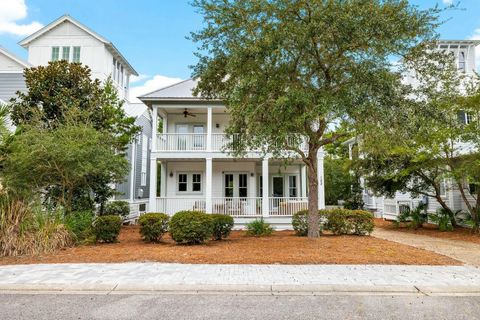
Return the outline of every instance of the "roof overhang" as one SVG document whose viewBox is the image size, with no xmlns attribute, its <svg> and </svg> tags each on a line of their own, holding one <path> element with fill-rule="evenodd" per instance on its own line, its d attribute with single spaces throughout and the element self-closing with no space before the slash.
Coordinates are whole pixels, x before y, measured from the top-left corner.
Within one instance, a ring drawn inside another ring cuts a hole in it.
<svg viewBox="0 0 480 320">
<path fill-rule="evenodd" d="M 12 53 L 1 47 L 0 48 L 0 53 L 6 56 L 12 60 L 19 64 L 25 68 L 30 68 L 31 66 L 29 63 L 23 60 Z"/>
<path fill-rule="evenodd" d="M 138 76 L 138 74 L 134 68 L 130 64 L 113 44 L 113 43 L 108 40 L 102 36 L 92 30 L 67 14 L 60 17 L 54 21 L 19 42 L 22 47 L 27 48 L 30 43 L 42 35 L 58 26 L 60 24 L 68 21 L 87 33 L 101 42 L 105 44 L 105 45 L 116 59 L 120 60 L 127 68 L 129 72 L 133 75 Z"/>
</svg>

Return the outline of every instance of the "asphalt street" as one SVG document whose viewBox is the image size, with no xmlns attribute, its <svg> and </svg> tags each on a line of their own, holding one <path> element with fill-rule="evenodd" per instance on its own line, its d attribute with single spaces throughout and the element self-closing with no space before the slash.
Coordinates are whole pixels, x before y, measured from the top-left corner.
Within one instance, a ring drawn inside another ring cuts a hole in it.
<svg viewBox="0 0 480 320">
<path fill-rule="evenodd" d="M 226 319 L 231 320 L 244 319 L 297 319 L 301 320 L 314 319 L 410 319 L 442 319 L 469 320 L 480 319 L 480 296 L 464 296 L 460 297 L 411 295 L 404 296 L 374 295 L 284 295 L 277 296 L 263 295 L 203 294 L 45 294 L 0 294 L 0 319 L 77 319 L 177 319 Z"/>
</svg>

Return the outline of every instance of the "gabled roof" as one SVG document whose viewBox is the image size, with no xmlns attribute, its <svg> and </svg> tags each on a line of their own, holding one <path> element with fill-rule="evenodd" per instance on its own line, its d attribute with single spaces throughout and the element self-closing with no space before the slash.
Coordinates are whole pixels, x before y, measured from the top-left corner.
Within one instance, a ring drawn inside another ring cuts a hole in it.
<svg viewBox="0 0 480 320">
<path fill-rule="evenodd" d="M 30 64 L 9 51 L 2 47 L 0 47 L 0 54 L 2 54 L 19 64 L 23 67 L 26 68 L 30 68 L 31 66 Z"/>
<path fill-rule="evenodd" d="M 138 74 L 135 70 L 113 44 L 112 42 L 95 32 L 83 24 L 73 18 L 70 15 L 66 14 L 59 18 L 24 39 L 19 42 L 22 47 L 27 48 L 30 43 L 34 40 L 63 23 L 67 21 L 73 24 L 101 42 L 106 46 L 116 59 L 120 60 L 127 68 L 131 74 L 138 76 Z"/>
<path fill-rule="evenodd" d="M 193 91 L 198 83 L 198 79 L 188 79 L 172 85 L 164 87 L 149 93 L 143 95 L 138 98 L 142 101 L 175 101 L 179 102 L 184 101 L 203 101 L 207 99 L 197 96 L 193 96 Z M 209 101 L 221 101 L 219 100 L 209 99 Z"/>
</svg>

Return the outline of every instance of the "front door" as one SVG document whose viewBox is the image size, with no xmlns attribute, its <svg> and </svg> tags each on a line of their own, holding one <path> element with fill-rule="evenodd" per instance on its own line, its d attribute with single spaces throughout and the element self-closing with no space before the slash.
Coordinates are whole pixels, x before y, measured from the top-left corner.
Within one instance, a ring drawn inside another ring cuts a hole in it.
<svg viewBox="0 0 480 320">
<path fill-rule="evenodd" d="M 189 128 L 187 124 L 177 124 L 176 127 L 176 133 L 178 134 L 177 139 L 177 150 L 186 150 L 187 148 L 187 142 L 189 130 Z"/>
<path fill-rule="evenodd" d="M 284 197 L 284 178 L 281 176 L 274 176 L 273 179 L 273 197 Z"/>
</svg>

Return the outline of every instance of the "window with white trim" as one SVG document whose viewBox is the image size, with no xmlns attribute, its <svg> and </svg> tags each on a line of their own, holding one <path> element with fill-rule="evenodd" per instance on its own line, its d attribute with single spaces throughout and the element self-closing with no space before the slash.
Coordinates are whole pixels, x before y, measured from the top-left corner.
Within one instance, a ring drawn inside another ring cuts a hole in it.
<svg viewBox="0 0 480 320">
<path fill-rule="evenodd" d="M 466 61 L 465 52 L 461 51 L 459 54 L 459 70 L 465 72 L 466 70 Z"/>
<path fill-rule="evenodd" d="M 78 62 L 76 63 L 80 62 L 80 48 L 79 46 L 75 46 L 74 48 L 73 46 L 73 53 L 72 62 Z"/>
<path fill-rule="evenodd" d="M 117 66 L 116 60 L 117 59 L 113 58 L 113 63 L 112 76 L 113 80 L 115 80 L 117 76 L 116 73 L 116 64 Z"/>
<path fill-rule="evenodd" d="M 70 59 L 70 47 L 62 47 L 62 60 L 69 61 Z"/>
<path fill-rule="evenodd" d="M 147 171 L 148 151 L 148 143 L 149 139 L 147 135 L 143 134 L 142 135 L 142 144 L 141 165 L 141 186 L 146 186 L 147 182 Z"/>
<path fill-rule="evenodd" d="M 440 183 L 440 196 L 444 197 L 445 195 L 446 197 L 447 188 L 446 181 L 444 178 Z"/>
<path fill-rule="evenodd" d="M 57 61 L 59 60 L 59 56 L 60 48 L 57 46 L 53 47 L 52 46 L 51 57 L 51 61 Z"/>
<path fill-rule="evenodd" d="M 289 197 L 297 197 L 298 195 L 298 189 L 297 176 L 295 175 L 290 175 L 289 177 L 288 175 L 289 189 Z"/>
<path fill-rule="evenodd" d="M 243 198 L 248 196 L 248 175 L 246 174 L 239 174 L 239 197 L 241 197 Z"/>
<path fill-rule="evenodd" d="M 195 172 L 191 173 L 189 173 L 181 172 L 177 174 L 177 192 L 180 193 L 202 193 L 202 173 Z"/>
</svg>

